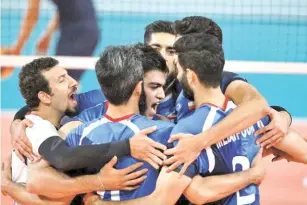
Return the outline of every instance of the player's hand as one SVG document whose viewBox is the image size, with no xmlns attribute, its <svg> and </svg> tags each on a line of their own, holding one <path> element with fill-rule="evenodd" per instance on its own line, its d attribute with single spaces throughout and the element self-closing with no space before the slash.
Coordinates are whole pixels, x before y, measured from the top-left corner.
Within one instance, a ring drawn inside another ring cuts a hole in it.
<svg viewBox="0 0 307 205">
<path fill-rule="evenodd" d="M 12 161 L 12 157 L 11 152 L 9 155 L 5 157 L 2 163 L 1 168 L 1 186 L 2 194 L 6 195 L 5 190 L 6 190 L 6 186 L 10 183 L 11 183 L 12 179 L 12 169 L 11 165 Z"/>
<path fill-rule="evenodd" d="M 137 159 L 142 160 L 147 162 L 153 167 L 156 169 L 159 169 L 166 157 L 163 153 L 166 149 L 166 146 L 155 141 L 147 137 L 147 135 L 156 131 L 157 127 L 155 126 L 153 127 L 147 128 L 142 130 L 129 140 L 130 144 L 131 156 Z"/>
<path fill-rule="evenodd" d="M 252 178 L 253 184 L 260 185 L 264 179 L 266 172 L 265 167 L 262 156 L 263 149 L 262 147 L 254 158 L 252 162 L 252 165 L 250 170 Z"/>
<path fill-rule="evenodd" d="M 48 35 L 43 35 L 39 40 L 36 46 L 36 53 L 39 55 L 44 55 L 46 54 L 50 44 L 51 37 Z"/>
<path fill-rule="evenodd" d="M 35 158 L 36 158 L 40 157 L 38 156 L 33 152 L 31 143 L 26 135 L 26 129 L 27 127 L 31 127 L 34 125 L 33 124 L 30 120 L 26 119 L 23 119 L 25 120 L 13 122 L 10 130 L 12 139 L 11 137 L 12 144 L 16 154 L 20 160 L 24 162 L 24 156 L 26 157 L 33 162 Z"/>
<path fill-rule="evenodd" d="M 166 165 L 170 165 L 172 166 L 168 167 L 167 172 L 170 172 L 174 170 L 183 164 L 183 167 L 178 175 L 182 176 L 185 172 L 189 165 L 195 161 L 199 155 L 202 150 L 202 143 L 200 142 L 198 137 L 193 137 L 193 135 L 189 134 L 177 134 L 172 136 L 171 136 L 168 142 L 170 143 L 174 141 L 179 140 L 178 144 L 173 148 L 169 149 L 164 152 L 167 155 L 173 155 L 172 157 L 166 160 L 165 160 L 164 164 Z"/>
<path fill-rule="evenodd" d="M 288 132 L 289 127 L 289 123 L 287 119 L 283 116 L 283 114 L 278 112 L 273 109 L 271 109 L 270 115 L 271 121 L 269 124 L 262 128 L 261 128 L 255 132 L 254 136 L 260 136 L 258 135 L 263 134 L 263 136 L 258 139 L 257 143 L 261 144 L 261 146 L 267 148 L 267 149 L 277 144 L 285 137 Z"/>
<path fill-rule="evenodd" d="M 104 187 L 104 190 L 133 190 L 138 188 L 141 182 L 142 182 L 147 178 L 146 174 L 148 170 L 147 169 L 143 169 L 136 171 L 136 169 L 140 168 L 143 164 L 142 162 L 138 163 L 135 164 L 123 169 L 118 170 L 114 168 L 114 167 L 117 162 L 117 156 L 113 157 L 111 161 L 109 162 L 100 170 L 99 175 Z"/>
</svg>

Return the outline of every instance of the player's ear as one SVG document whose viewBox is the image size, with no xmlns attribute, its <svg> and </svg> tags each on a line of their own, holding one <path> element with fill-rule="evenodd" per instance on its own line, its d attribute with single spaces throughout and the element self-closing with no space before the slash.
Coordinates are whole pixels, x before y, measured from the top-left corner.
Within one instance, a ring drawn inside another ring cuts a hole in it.
<svg viewBox="0 0 307 205">
<path fill-rule="evenodd" d="M 135 88 L 134 93 L 139 96 L 141 95 L 143 87 L 143 85 L 142 87 L 143 81 L 139 81 L 141 82 L 138 82 Z"/>
<path fill-rule="evenodd" d="M 195 77 L 196 75 L 194 71 L 188 68 L 186 71 L 187 81 L 189 84 L 190 85 L 194 83 L 195 81 Z"/>
<path fill-rule="evenodd" d="M 51 95 L 50 95 L 45 92 L 41 91 L 38 93 L 38 97 L 41 102 L 45 104 L 50 104 L 51 102 Z"/>
</svg>

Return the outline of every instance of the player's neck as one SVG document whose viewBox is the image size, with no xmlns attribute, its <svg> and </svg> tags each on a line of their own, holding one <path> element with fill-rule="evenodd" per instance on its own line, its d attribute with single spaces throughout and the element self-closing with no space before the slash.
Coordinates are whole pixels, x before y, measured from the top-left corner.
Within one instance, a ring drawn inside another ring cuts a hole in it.
<svg viewBox="0 0 307 205">
<path fill-rule="evenodd" d="M 106 114 L 107 115 L 115 119 L 116 118 L 121 118 L 121 117 L 133 114 L 139 114 L 139 112 L 138 101 L 130 100 L 125 104 L 121 105 L 116 105 L 109 103 L 109 105 Z"/>
<path fill-rule="evenodd" d="M 225 101 L 225 97 L 223 93 L 221 91 L 220 87 L 214 88 L 207 88 L 203 86 L 198 86 L 194 93 L 194 99 L 196 108 L 199 108 L 202 104 L 207 103 L 213 104 L 214 105 L 218 107 L 223 107 Z"/>
<path fill-rule="evenodd" d="M 54 125 L 55 127 L 59 127 L 60 125 L 61 118 L 63 117 L 64 113 L 61 113 L 48 106 L 40 105 L 36 110 L 31 112 L 31 113 L 40 117 L 43 119 L 48 121 Z"/>
</svg>

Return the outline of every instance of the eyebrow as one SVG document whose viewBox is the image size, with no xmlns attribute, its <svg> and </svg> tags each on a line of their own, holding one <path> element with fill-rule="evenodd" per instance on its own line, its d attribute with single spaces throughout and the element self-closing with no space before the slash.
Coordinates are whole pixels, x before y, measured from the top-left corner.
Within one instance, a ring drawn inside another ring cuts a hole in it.
<svg viewBox="0 0 307 205">
<path fill-rule="evenodd" d="M 163 84 L 156 82 L 150 82 L 149 85 L 152 85 L 161 86 L 162 88 Z"/>
<path fill-rule="evenodd" d="M 65 78 L 66 74 L 66 73 L 61 75 L 56 79 L 58 80 L 63 77 Z"/>
</svg>

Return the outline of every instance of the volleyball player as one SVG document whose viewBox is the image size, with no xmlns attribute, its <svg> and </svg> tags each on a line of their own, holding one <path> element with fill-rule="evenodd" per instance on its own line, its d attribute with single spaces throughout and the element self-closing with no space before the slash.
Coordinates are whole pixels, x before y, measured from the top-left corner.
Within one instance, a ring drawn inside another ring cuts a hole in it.
<svg viewBox="0 0 307 205">
<path fill-rule="evenodd" d="M 100 33 L 97 20 L 96 14 L 92 0 L 68 0 L 64 1 L 58 0 L 52 0 L 56 7 L 56 11 L 44 33 L 37 43 L 37 50 L 39 54 L 46 54 L 48 48 L 54 32 L 59 28 L 60 30 L 60 36 L 57 45 L 55 55 L 64 56 L 90 56 L 92 55 L 100 37 Z M 14 45 L 8 48 L 4 48 L 2 52 L 9 55 L 16 55 L 20 54 L 24 46 L 28 40 L 39 18 L 39 12 L 41 0 L 28 0 L 28 7 L 27 9 L 21 25 L 19 35 Z M 84 71 L 84 70 L 79 69 L 77 70 L 69 70 L 68 74 L 78 81 L 79 81 Z"/>
</svg>

